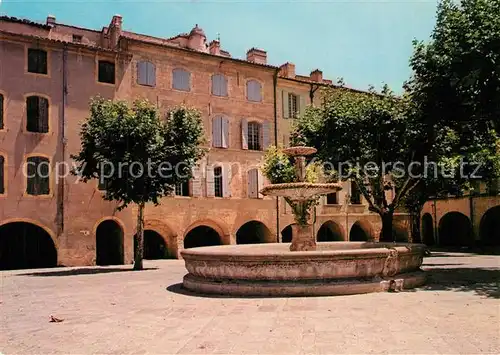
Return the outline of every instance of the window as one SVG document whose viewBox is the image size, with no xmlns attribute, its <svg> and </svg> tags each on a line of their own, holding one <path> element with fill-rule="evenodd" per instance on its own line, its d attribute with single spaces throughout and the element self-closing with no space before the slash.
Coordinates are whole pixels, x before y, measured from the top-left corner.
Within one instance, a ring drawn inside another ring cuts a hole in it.
<svg viewBox="0 0 500 355">
<path fill-rule="evenodd" d="M 337 193 L 331 193 L 326 195 L 326 204 L 331 205 L 338 204 Z"/>
<path fill-rule="evenodd" d="M 220 167 L 215 167 L 214 170 L 214 185 L 215 197 L 223 197 L 223 177 L 222 168 Z"/>
<path fill-rule="evenodd" d="M 4 127 L 4 97 L 1 93 L 0 95 L 0 129 L 1 131 Z"/>
<path fill-rule="evenodd" d="M 49 159 L 44 157 L 35 156 L 27 158 L 27 194 L 32 195 L 48 195 L 50 192 L 50 172 Z"/>
<path fill-rule="evenodd" d="M 174 89 L 184 91 L 190 91 L 190 73 L 187 71 L 183 69 L 178 68 L 173 70 L 173 83 L 172 85 Z"/>
<path fill-rule="evenodd" d="M 77 43 L 81 43 L 82 42 L 82 38 L 84 38 L 80 35 L 77 35 L 73 34 L 72 38 L 73 42 Z"/>
<path fill-rule="evenodd" d="M 260 137 L 260 124 L 256 122 L 249 122 L 248 125 L 248 149 L 251 150 L 261 150 Z"/>
<path fill-rule="evenodd" d="M 106 83 L 113 84 L 115 83 L 115 65 L 113 62 L 105 61 L 100 60 L 99 62 L 98 60 L 98 81 L 102 83 Z"/>
<path fill-rule="evenodd" d="M 224 117 L 218 116 L 213 119 L 212 124 L 212 146 L 220 148 L 228 148 L 229 140 L 229 120 Z"/>
<path fill-rule="evenodd" d="M 45 50 L 29 48 L 28 51 L 28 72 L 32 73 L 43 74 L 48 74 L 47 65 L 47 53 Z"/>
<path fill-rule="evenodd" d="M 227 85 L 227 80 L 224 75 L 220 74 L 214 74 L 212 77 L 212 94 L 216 96 L 221 96 L 223 97 L 228 96 Z"/>
<path fill-rule="evenodd" d="M 350 204 L 361 204 L 361 194 L 359 189 L 355 181 L 351 181 L 351 193 Z"/>
<path fill-rule="evenodd" d="M 248 185 L 247 192 L 249 198 L 259 198 L 260 196 L 259 192 L 261 188 L 262 182 L 262 176 L 259 171 L 258 169 L 252 169 L 248 171 L 247 182 Z"/>
<path fill-rule="evenodd" d="M 107 187 L 110 182 L 109 178 L 107 176 L 110 176 L 110 173 L 112 173 L 112 168 L 109 164 L 105 164 L 104 167 L 104 174 L 102 174 L 106 176 L 100 176 L 98 178 L 98 190 L 103 191 L 104 191 L 108 188 Z"/>
<path fill-rule="evenodd" d="M 5 159 L 3 155 L 0 155 L 0 194 L 4 194 L 5 192 L 5 175 L 6 175 L 4 170 L 5 168 Z"/>
<path fill-rule="evenodd" d="M 154 64 L 150 62 L 146 61 L 139 61 L 141 62 L 137 62 L 137 83 L 140 85 L 149 86 L 154 87 L 156 84 L 156 69 Z"/>
<path fill-rule="evenodd" d="M 298 106 L 298 96 L 292 93 L 288 93 L 288 107 L 289 117 L 292 118 L 297 118 L 299 109 Z"/>
<path fill-rule="evenodd" d="M 49 107 L 48 100 L 45 98 L 37 96 L 29 96 L 26 100 L 27 119 L 26 124 L 26 130 L 29 132 L 43 133 L 47 133 L 49 129 Z"/>
<path fill-rule="evenodd" d="M 247 98 L 249 101 L 260 102 L 262 101 L 262 94 L 261 89 L 262 91 L 261 85 L 258 81 L 254 80 L 249 80 L 247 83 Z"/>
<path fill-rule="evenodd" d="M 175 189 L 175 195 L 178 196 L 190 196 L 189 181 L 187 181 L 185 182 L 176 184 Z"/>
</svg>

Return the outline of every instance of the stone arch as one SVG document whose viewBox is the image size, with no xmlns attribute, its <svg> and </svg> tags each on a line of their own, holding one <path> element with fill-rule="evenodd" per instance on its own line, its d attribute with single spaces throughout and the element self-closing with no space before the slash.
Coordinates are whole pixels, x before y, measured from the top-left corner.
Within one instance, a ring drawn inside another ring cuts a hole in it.
<svg viewBox="0 0 500 355">
<path fill-rule="evenodd" d="M 194 222 L 185 229 L 183 241 L 191 231 L 196 228 L 201 226 L 208 227 L 215 231 L 219 236 L 220 240 L 220 244 L 225 245 L 230 243 L 230 235 L 229 230 L 226 225 L 222 222 L 214 219 L 203 219 Z"/>
<path fill-rule="evenodd" d="M 470 219 L 462 213 L 454 211 L 446 213 L 440 220 L 438 229 L 439 245 L 442 246 L 468 246 L 473 245 L 474 241 Z"/>
<path fill-rule="evenodd" d="M 0 225 L 0 270 L 22 269 L 35 268 L 44 268 L 57 266 L 57 251 L 54 233 L 48 228 L 30 219 L 11 219 L 2 222 Z"/>
<path fill-rule="evenodd" d="M 188 231 L 184 238 L 184 248 L 186 249 L 196 247 L 212 246 L 217 245 L 222 245 L 222 239 L 220 234 L 213 228 L 209 226 L 205 225 L 198 225 Z"/>
<path fill-rule="evenodd" d="M 373 238 L 371 238 L 372 230 L 371 224 L 367 221 L 363 221 L 357 220 L 352 226 L 349 235 L 349 241 L 369 241 Z"/>
<path fill-rule="evenodd" d="M 146 220 L 144 226 L 144 259 L 154 259 L 177 258 L 177 235 L 174 233 L 172 228 L 162 221 L 156 220 Z M 136 239 L 136 235 L 134 235 L 134 251 L 135 253 Z"/>
<path fill-rule="evenodd" d="M 125 229 L 123 223 L 118 219 L 114 217 L 108 217 L 100 220 L 96 225 L 94 229 L 94 233 L 96 242 L 96 265 L 120 265 L 124 263 L 124 233 Z"/>
<path fill-rule="evenodd" d="M 282 229 L 281 233 L 282 239 L 282 243 L 291 243 L 292 239 L 292 228 L 293 224 L 291 224 Z"/>
<path fill-rule="evenodd" d="M 273 234 L 269 228 L 262 222 L 256 220 L 252 220 L 245 223 L 237 229 L 236 236 L 236 244 L 247 244 L 266 243 L 270 243 L 274 242 L 273 238 Z"/>
<path fill-rule="evenodd" d="M 345 241 L 344 235 L 344 231 L 341 225 L 332 220 L 328 220 L 322 224 L 317 233 L 316 237 L 318 242 Z"/>
<path fill-rule="evenodd" d="M 423 243 L 429 246 L 434 245 L 435 242 L 434 229 L 433 219 L 430 213 L 426 213 L 422 216 L 421 229 L 421 234 L 423 239 Z"/>
<path fill-rule="evenodd" d="M 481 219 L 480 226 L 480 232 L 481 244 L 489 246 L 496 246 L 500 245 L 500 204 L 487 210 L 484 214 Z"/>
</svg>

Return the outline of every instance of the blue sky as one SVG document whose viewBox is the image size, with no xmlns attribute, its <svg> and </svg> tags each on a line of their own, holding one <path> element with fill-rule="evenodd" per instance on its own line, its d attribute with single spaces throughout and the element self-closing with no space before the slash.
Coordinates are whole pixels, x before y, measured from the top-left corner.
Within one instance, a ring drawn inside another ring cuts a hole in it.
<svg viewBox="0 0 500 355">
<path fill-rule="evenodd" d="M 436 0 L 393 1 L 389 0 L 299 1 L 261 1 L 210 0 L 172 1 L 148 0 L 144 1 L 118 0 L 76 0 L 66 1 L 0 0 L 0 14 L 26 18 L 43 22 L 48 14 L 54 14 L 59 22 L 98 29 L 108 24 L 114 14 L 122 14 L 125 29 L 140 33 L 163 37 L 169 37 L 181 32 L 188 32 L 197 23 L 204 29 L 209 41 L 213 39 L 220 33 L 221 45 L 235 57 L 243 58 L 248 48 L 257 47 L 267 50 L 269 64 L 279 65 L 288 61 L 294 63 L 298 74 L 308 75 L 311 70 L 318 68 L 322 70 L 324 77 L 334 80 L 342 76 L 349 87 L 365 89 L 371 84 L 379 88 L 385 81 L 398 93 L 402 84 L 411 74 L 408 63 L 412 50 L 412 39 L 427 40 L 435 23 Z"/>
</svg>

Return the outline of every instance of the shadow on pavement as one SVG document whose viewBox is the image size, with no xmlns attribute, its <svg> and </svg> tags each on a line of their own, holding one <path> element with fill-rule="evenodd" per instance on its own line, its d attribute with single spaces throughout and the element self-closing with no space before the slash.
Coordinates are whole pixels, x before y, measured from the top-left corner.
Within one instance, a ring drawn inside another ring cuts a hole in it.
<svg viewBox="0 0 500 355">
<path fill-rule="evenodd" d="M 92 267 L 88 268 L 65 269 L 61 270 L 33 272 L 27 273 L 18 274 L 17 276 L 36 276 L 40 277 L 53 276 L 65 276 L 86 275 L 107 273 L 124 272 L 134 272 L 133 268 L 115 267 L 111 268 L 103 267 Z M 140 271 L 155 270 L 159 269 L 155 267 L 153 268 L 145 268 Z"/>
<path fill-rule="evenodd" d="M 189 296 L 203 298 L 229 298 L 236 299 L 240 298 L 249 299 L 277 298 L 283 298 L 283 296 L 246 296 L 226 295 L 204 294 L 200 293 L 196 293 L 188 290 L 184 288 L 182 283 L 177 283 L 171 285 L 166 288 L 167 291 L 185 296 Z"/>
</svg>

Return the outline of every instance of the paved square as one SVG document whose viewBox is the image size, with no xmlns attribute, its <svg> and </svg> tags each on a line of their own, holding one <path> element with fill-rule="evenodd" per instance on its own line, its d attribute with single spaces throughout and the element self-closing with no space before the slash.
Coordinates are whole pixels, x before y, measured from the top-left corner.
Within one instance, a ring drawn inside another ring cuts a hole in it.
<svg viewBox="0 0 500 355">
<path fill-rule="evenodd" d="M 185 271 L 182 260 L 145 261 L 146 271 L 134 272 L 128 267 L 90 268 L 69 268 L 9 271 L 0 272 L 0 354 L 95 353 L 118 354 L 190 354 L 205 353 L 228 354 L 334 354 L 342 353 L 469 354 L 500 352 L 500 293 L 499 288 L 500 256 L 451 253 L 436 253 L 424 261 L 424 268 L 430 270 L 430 280 L 426 286 L 413 292 L 373 294 L 315 298 L 247 298 L 201 297 L 184 293 L 179 286 Z M 50 315 L 65 320 L 59 323 L 49 323 Z"/>
</svg>

